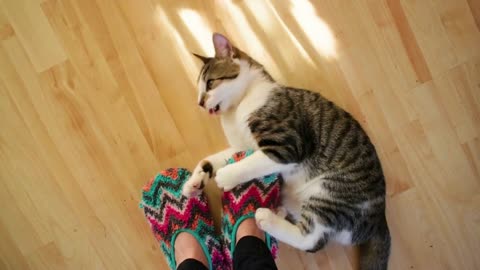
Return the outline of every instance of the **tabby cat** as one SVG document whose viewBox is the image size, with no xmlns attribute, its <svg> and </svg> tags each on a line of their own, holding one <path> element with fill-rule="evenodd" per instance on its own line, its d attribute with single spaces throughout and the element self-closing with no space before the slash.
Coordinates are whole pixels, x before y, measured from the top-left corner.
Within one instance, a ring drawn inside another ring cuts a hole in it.
<svg viewBox="0 0 480 270">
<path fill-rule="evenodd" d="M 204 62 L 198 80 L 199 104 L 212 115 L 219 115 L 226 136 L 231 147 L 225 150 L 207 157 L 198 164 L 183 190 L 184 195 L 191 196 L 201 191 L 208 180 L 214 178 L 218 186 L 224 190 L 229 190 L 241 183 L 273 173 L 280 173 L 284 180 L 282 195 L 282 205 L 288 214 L 287 218 L 268 209 L 257 209 L 255 217 L 260 228 L 279 240 L 301 250 L 314 252 L 324 247 L 330 239 L 346 245 L 355 244 L 360 246 L 360 259 L 361 269 L 387 269 L 390 248 L 390 235 L 385 216 L 385 183 L 380 161 L 368 136 L 356 120 L 348 113 L 317 93 L 278 84 L 260 64 L 245 53 L 232 45 L 224 35 L 214 33 L 213 38 L 215 57 L 196 56 Z M 226 161 L 234 152 L 253 148 L 255 153 L 239 162 L 226 166 Z"/>
</svg>

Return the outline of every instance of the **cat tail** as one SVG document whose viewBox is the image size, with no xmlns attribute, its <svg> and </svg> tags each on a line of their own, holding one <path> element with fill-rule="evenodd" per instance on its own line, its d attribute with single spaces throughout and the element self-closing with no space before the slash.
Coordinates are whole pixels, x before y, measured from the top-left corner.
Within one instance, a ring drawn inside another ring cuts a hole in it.
<svg viewBox="0 0 480 270">
<path fill-rule="evenodd" d="M 384 217 L 379 226 L 377 231 L 367 242 L 360 244 L 360 270 L 386 270 L 388 266 L 388 260 L 390 253 L 391 238 L 387 223 L 385 217 Z"/>
</svg>

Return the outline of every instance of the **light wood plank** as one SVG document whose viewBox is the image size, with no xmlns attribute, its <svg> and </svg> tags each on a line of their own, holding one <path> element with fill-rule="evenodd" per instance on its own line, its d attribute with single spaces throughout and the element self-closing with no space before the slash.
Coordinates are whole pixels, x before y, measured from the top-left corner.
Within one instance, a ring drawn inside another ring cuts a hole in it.
<svg viewBox="0 0 480 270">
<path fill-rule="evenodd" d="M 452 45 L 441 23 L 441 19 L 436 12 L 431 12 L 435 9 L 430 1 L 404 0 L 399 1 L 405 12 L 408 22 L 414 33 L 416 39 L 424 56 L 430 70 L 433 75 L 438 75 L 444 72 L 459 62 Z"/>
<path fill-rule="evenodd" d="M 40 7 L 39 3 L 26 0 L 1 0 L 0 7 L 6 15 L 13 28 L 18 36 L 37 72 L 43 71 L 65 60 L 66 56 L 63 47 L 60 46 L 57 39 Z"/>
<path fill-rule="evenodd" d="M 434 0 L 433 3 L 435 9 L 438 13 L 443 26 L 453 47 L 459 61 L 464 62 L 480 55 L 480 33 L 475 23 L 474 17 L 468 5 L 467 1 L 461 0 L 462 1 L 450 0 Z"/>
</svg>

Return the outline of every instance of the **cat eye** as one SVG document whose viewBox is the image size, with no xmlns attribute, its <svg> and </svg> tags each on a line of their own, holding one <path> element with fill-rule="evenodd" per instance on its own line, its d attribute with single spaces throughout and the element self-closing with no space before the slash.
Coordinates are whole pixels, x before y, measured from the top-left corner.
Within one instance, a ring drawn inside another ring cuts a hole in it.
<svg viewBox="0 0 480 270">
<path fill-rule="evenodd" d="M 212 89 L 213 87 L 213 83 L 214 85 L 215 81 L 219 81 L 235 79 L 238 76 L 236 75 L 234 76 L 228 76 L 222 77 L 215 79 L 211 79 L 207 80 L 206 87 L 206 91 L 208 91 Z"/>
<path fill-rule="evenodd" d="M 213 86 L 213 84 L 215 80 L 211 79 L 210 78 L 207 82 L 206 87 L 206 91 L 212 90 L 211 89 Z"/>
</svg>

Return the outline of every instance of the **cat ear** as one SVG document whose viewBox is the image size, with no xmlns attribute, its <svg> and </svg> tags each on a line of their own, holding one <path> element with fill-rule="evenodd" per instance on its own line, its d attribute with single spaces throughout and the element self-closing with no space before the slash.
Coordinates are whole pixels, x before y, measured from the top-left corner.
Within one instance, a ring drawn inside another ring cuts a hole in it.
<svg viewBox="0 0 480 270">
<path fill-rule="evenodd" d="M 192 53 L 193 55 L 199 59 L 205 64 L 210 60 L 210 58 L 203 56 L 200 55 L 195 53 Z"/>
<path fill-rule="evenodd" d="M 217 33 L 214 33 L 212 39 L 214 44 L 215 52 L 215 57 L 221 58 L 232 57 L 234 53 L 233 52 L 233 47 L 230 42 L 226 37 L 221 34 Z"/>
</svg>

